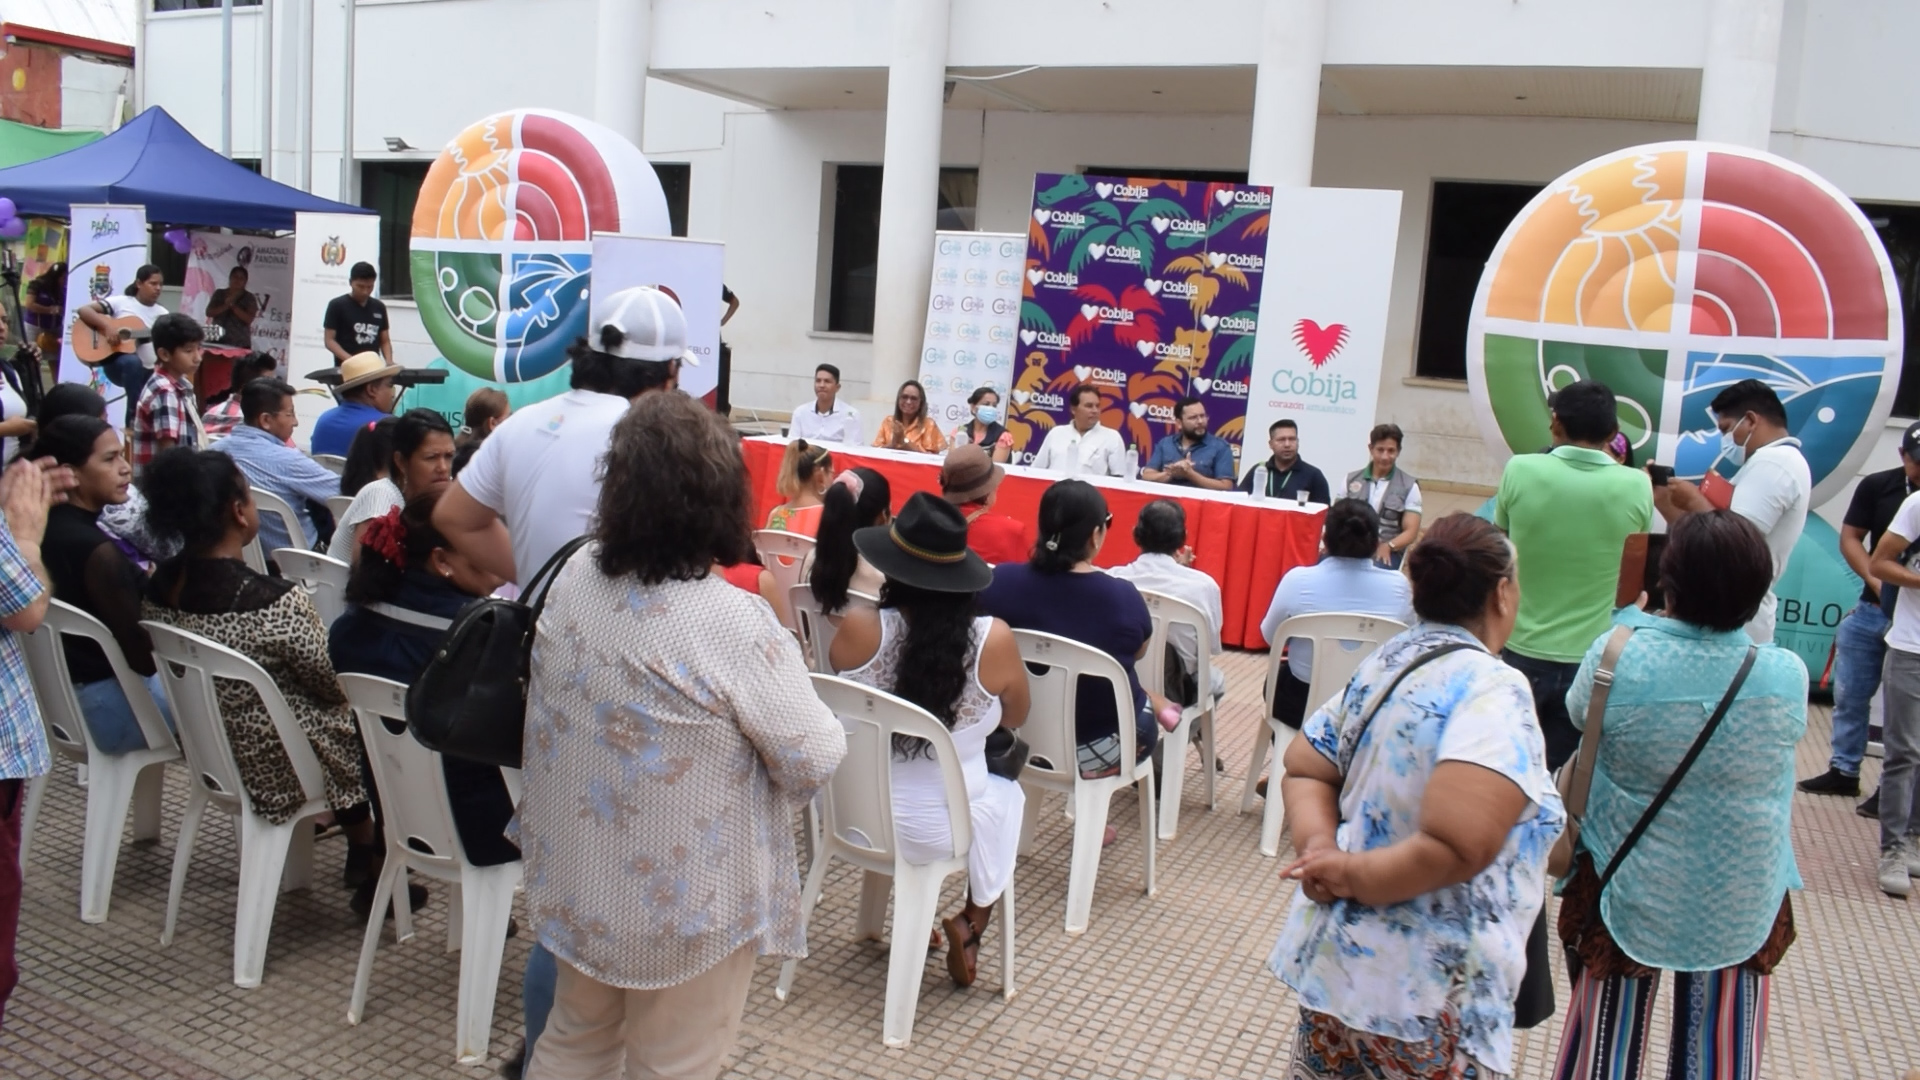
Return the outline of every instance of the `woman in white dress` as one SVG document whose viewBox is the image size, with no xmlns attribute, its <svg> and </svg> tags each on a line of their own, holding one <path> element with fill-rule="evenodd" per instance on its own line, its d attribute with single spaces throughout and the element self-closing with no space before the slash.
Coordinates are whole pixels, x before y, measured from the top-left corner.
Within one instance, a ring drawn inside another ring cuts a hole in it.
<svg viewBox="0 0 1920 1080">
<path fill-rule="evenodd" d="M 925 493 L 915 493 L 892 524 L 860 529 L 854 536 L 859 553 L 885 576 L 880 610 L 849 609 L 829 651 L 833 668 L 848 678 L 894 694 L 925 709 L 949 728 L 967 786 L 972 834 L 968 858 L 969 893 L 963 910 L 942 921 L 949 946 L 947 965 L 955 984 L 965 988 L 975 980 L 979 945 L 994 905 L 1012 878 L 1026 799 L 1018 783 L 987 772 L 986 741 L 997 728 L 1022 726 L 1030 704 L 1027 677 L 1011 629 L 1001 620 L 976 614 L 975 595 L 991 581 L 992 569 L 966 546 L 967 521 L 951 504 Z M 943 780 L 926 742 L 900 737 L 893 749 L 892 776 L 896 839 L 909 862 L 922 863 L 950 857 L 953 845 Z"/>
</svg>

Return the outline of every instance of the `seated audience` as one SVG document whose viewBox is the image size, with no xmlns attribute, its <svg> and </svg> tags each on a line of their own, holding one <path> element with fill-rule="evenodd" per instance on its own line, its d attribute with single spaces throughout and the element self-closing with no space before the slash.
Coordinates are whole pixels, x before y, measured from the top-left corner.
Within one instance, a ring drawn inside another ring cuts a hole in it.
<svg viewBox="0 0 1920 1080">
<path fill-rule="evenodd" d="M 153 324 L 151 342 L 157 362 L 134 408 L 130 433 L 134 469 L 139 473 L 160 452 L 176 446 L 198 448 L 204 440 L 200 431 L 199 410 L 191 380 L 201 364 L 204 330 L 190 317 L 178 313 L 160 315 Z"/>
<path fill-rule="evenodd" d="M 1377 615 L 1409 624 L 1413 618 L 1411 590 L 1405 575 L 1380 567 L 1374 560 L 1378 543 L 1378 518 L 1370 505 L 1359 498 L 1342 498 L 1329 509 L 1322 528 L 1325 557 L 1317 565 L 1296 567 L 1283 576 L 1262 622 L 1262 633 L 1272 647 L 1282 647 L 1272 636 L 1283 621 L 1297 615 L 1337 612 Z M 1289 639 L 1285 644 L 1289 662 L 1279 670 L 1272 705 L 1272 717 L 1298 730 L 1304 719 L 1312 667 L 1312 643 L 1304 639 Z"/>
<path fill-rule="evenodd" d="M 724 582 L 710 568 L 742 562 L 749 546 L 749 483 L 738 440 L 718 417 L 684 393 L 648 393 L 616 423 L 606 455 L 592 541 L 560 569 L 539 624 L 528 699 L 523 797 L 518 809 L 528 915 L 541 943 L 558 961 L 551 1013 L 526 1065 L 529 1077 L 590 1077 L 624 1075 L 714 1077 L 733 1043 L 757 958 L 805 954 L 793 814 L 829 780 L 847 750 L 843 726 L 815 693 L 796 643 L 765 606 Z"/>
<path fill-rule="evenodd" d="M 177 546 L 154 533 L 148 526 L 146 500 L 139 486 L 129 487 L 125 503 L 104 505 L 98 517 L 97 525 L 136 567 L 147 573 L 158 562 L 177 554 Z M 43 429 L 61 417 L 70 415 L 105 418 L 107 405 L 101 395 L 86 385 L 75 383 L 57 383 L 44 393 L 35 417 L 38 427 Z"/>
<path fill-rule="evenodd" d="M 338 404 L 321 415 L 315 424 L 311 439 L 311 453 L 318 455 L 346 455 L 360 429 L 391 414 L 397 398 L 394 376 L 403 369 L 376 352 L 362 352 L 351 357 L 338 367 L 341 380 L 335 391 Z"/>
<path fill-rule="evenodd" d="M 1118 723 L 1134 724 L 1138 758 L 1148 757 L 1157 740 L 1159 727 L 1177 727 L 1180 709 L 1150 700 L 1133 667 L 1144 653 L 1152 629 L 1149 613 L 1134 584 L 1096 569 L 1092 561 L 1105 542 L 1112 518 L 1098 489 L 1082 480 L 1063 480 L 1048 488 L 1039 507 L 1040 540 L 1027 563 L 1006 563 L 996 568 L 991 585 L 980 594 L 980 609 L 1017 629 L 1035 630 L 1069 638 L 1105 651 L 1126 670 L 1135 716 L 1115 717 L 1113 691 L 1096 679 L 1083 678 L 1077 688 L 1078 767 L 1086 777 L 1113 775 L 1121 769 Z"/>
<path fill-rule="evenodd" d="M 968 522 L 969 548 L 990 564 L 1023 562 L 1030 556 L 1033 546 L 1031 531 L 1025 522 L 990 511 L 996 500 L 998 487 L 1006 471 L 991 461 L 979 446 L 966 444 L 948 451 L 940 473 L 941 496 L 957 508 Z"/>
<path fill-rule="evenodd" d="M 370 909 L 381 848 L 363 777 L 364 747 L 328 656 L 326 631 L 306 592 L 291 582 L 254 573 L 242 559 L 242 550 L 257 534 L 257 513 L 243 474 L 230 458 L 218 452 L 175 448 L 157 456 L 146 477 L 152 527 L 180 542 L 184 553 L 161 564 L 149 581 L 141 616 L 205 637 L 255 660 L 279 688 L 321 767 L 325 787 L 320 794 L 349 838 L 346 885 L 358 888 L 351 905 L 363 917 Z M 243 783 L 256 812 L 275 825 L 290 822 L 307 799 L 262 701 L 250 685 L 216 681 L 221 713 Z M 425 901 L 424 889 L 413 892 L 416 908 Z"/>
<path fill-rule="evenodd" d="M 765 528 L 810 536 L 815 534 L 821 512 L 823 495 L 832 478 L 832 458 L 826 447 L 798 439 L 788 443 L 783 453 L 776 481 L 776 488 L 786 501 L 770 512 Z"/>
<path fill-rule="evenodd" d="M 147 681 L 149 691 L 165 716 L 171 714 L 156 672 L 147 632 L 139 626 L 141 598 L 147 578 L 97 525 L 102 507 L 125 502 L 131 489 L 131 468 L 125 457 L 121 434 L 99 417 L 68 414 L 43 427 L 26 455 L 32 459 L 50 458 L 73 471 L 77 482 L 65 501 L 50 508 L 41 551 L 56 598 L 98 618 L 112 634 L 129 668 Z M 146 747 L 148 742 L 102 648 L 93 641 L 63 636 L 62 647 L 85 722 L 98 750 L 117 755 Z"/>
<path fill-rule="evenodd" d="M 917 380 L 907 380 L 898 391 L 895 412 L 883 419 L 872 446 L 937 454 L 946 450 L 947 440 L 935 421 L 928 416 L 925 390 Z"/>
<path fill-rule="evenodd" d="M 340 494 L 340 477 L 288 443 L 298 423 L 295 411 L 295 387 L 278 378 L 263 378 L 250 381 L 238 394 L 243 422 L 217 448 L 238 463 L 253 488 L 277 496 L 289 505 L 310 544 L 323 544 L 333 532 L 333 524 L 326 512 L 326 499 Z M 289 532 L 277 514 L 267 514 L 260 520 L 260 543 L 266 555 L 292 544 Z"/>
<path fill-rule="evenodd" d="M 278 362 L 269 353 L 253 352 L 235 360 L 232 366 L 229 388 L 210 397 L 202 416 L 203 427 L 210 438 L 221 438 L 231 433 L 244 420 L 241 399 L 242 388 L 255 379 L 275 377 Z"/>
<path fill-rule="evenodd" d="M 975 596 L 993 580 L 993 570 L 967 547 L 967 522 L 953 506 L 926 493 L 915 493 L 894 523 L 863 528 L 853 535 L 861 554 L 886 575 L 879 609 L 849 611 L 829 650 L 833 668 L 849 679 L 895 694 L 926 710 L 948 727 L 966 784 L 971 824 L 967 896 L 963 909 L 943 921 L 949 947 L 946 965 L 956 986 L 969 987 L 976 977 L 979 944 L 996 902 L 1013 877 L 1026 798 L 1018 782 L 987 772 L 986 741 L 996 729 L 1022 726 L 1030 703 L 1027 674 L 1011 630 L 1003 620 L 976 614 Z M 954 848 L 944 778 L 927 742 L 896 735 L 891 760 L 894 836 L 908 862 L 925 863 L 949 857 Z"/>
<path fill-rule="evenodd" d="M 349 606 L 329 630 L 329 654 L 336 672 L 365 674 L 409 684 L 415 681 L 444 640 L 447 628 L 466 604 L 489 595 L 504 582 L 450 548 L 431 523 L 432 512 L 443 491 L 429 490 L 362 526 L 357 542 L 365 549 L 357 559 L 345 594 Z M 517 861 L 520 850 L 502 834 L 513 814 L 513 805 L 498 767 L 443 756 L 442 765 L 454 824 L 468 860 L 483 867 Z"/>
<path fill-rule="evenodd" d="M 1209 574 L 1193 568 L 1194 554 L 1188 545 L 1184 508 L 1173 500 L 1156 500 L 1141 508 L 1132 535 L 1142 554 L 1132 562 L 1110 570 L 1111 575 L 1131 581 L 1140 590 L 1161 593 L 1194 606 L 1207 618 L 1211 632 L 1211 654 L 1218 658 L 1222 653 L 1220 632 L 1223 616 L 1220 586 Z M 1168 696 L 1188 704 L 1198 700 L 1198 641 L 1191 627 L 1171 626 L 1166 640 L 1178 663 L 1169 667 Z M 1212 663 L 1209 685 L 1216 700 L 1225 695 L 1225 676 L 1217 663 Z M 1173 693 L 1176 683 L 1187 693 Z M 1170 678 L 1177 671 L 1180 679 Z"/>
<path fill-rule="evenodd" d="M 1010 460 L 1013 448 L 1013 438 L 1002 423 L 1004 416 L 999 392 L 993 386 L 980 386 L 969 395 L 968 402 L 972 414 L 970 420 L 955 429 L 949 436 L 949 448 L 972 445 L 982 449 L 994 462 L 1004 464 Z"/>
<path fill-rule="evenodd" d="M 388 416 L 368 425 L 356 433 L 344 458 L 341 476 L 341 494 L 354 498 L 368 485 L 387 476 L 391 453 L 392 430 L 397 421 L 396 417 Z"/>
<path fill-rule="evenodd" d="M 355 538 L 357 530 L 367 521 L 387 514 L 415 495 L 445 490 L 451 482 L 454 447 L 452 428 L 441 415 L 430 409 L 416 408 L 393 420 L 387 439 L 388 459 L 384 476 L 363 486 L 343 515 L 336 531 L 341 539 L 337 546 L 346 562 L 357 561 L 361 548 Z"/>
<path fill-rule="evenodd" d="M 878 570 L 856 550 L 854 539 L 857 530 L 885 525 L 891 520 L 889 483 L 883 475 L 863 466 L 843 471 L 826 490 L 809 577 L 810 589 L 823 612 L 835 615 L 847 606 L 850 591 L 878 597 L 884 579 Z"/>
</svg>

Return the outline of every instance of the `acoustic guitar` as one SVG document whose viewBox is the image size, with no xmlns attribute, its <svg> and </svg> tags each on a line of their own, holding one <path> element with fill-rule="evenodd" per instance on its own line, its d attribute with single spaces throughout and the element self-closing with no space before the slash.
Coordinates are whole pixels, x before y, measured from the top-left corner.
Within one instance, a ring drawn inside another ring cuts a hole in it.
<svg viewBox="0 0 1920 1080">
<path fill-rule="evenodd" d="M 86 366 L 98 366 L 117 355 L 134 353 L 139 345 L 150 340 L 150 329 L 140 317 L 131 315 L 111 320 L 108 332 L 98 331 L 78 318 L 73 321 L 69 343 L 72 355 Z"/>
</svg>

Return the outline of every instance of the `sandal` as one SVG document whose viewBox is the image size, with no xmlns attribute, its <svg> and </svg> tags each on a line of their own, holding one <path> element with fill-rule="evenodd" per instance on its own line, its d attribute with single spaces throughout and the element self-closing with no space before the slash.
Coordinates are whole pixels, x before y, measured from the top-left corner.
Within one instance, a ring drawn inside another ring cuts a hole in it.
<svg viewBox="0 0 1920 1080">
<path fill-rule="evenodd" d="M 965 915 L 961 913 L 943 920 L 942 924 L 945 929 L 950 945 L 947 957 L 947 966 L 950 976 L 957 987 L 966 988 L 972 985 L 977 975 L 977 958 L 980 936 Z"/>
</svg>

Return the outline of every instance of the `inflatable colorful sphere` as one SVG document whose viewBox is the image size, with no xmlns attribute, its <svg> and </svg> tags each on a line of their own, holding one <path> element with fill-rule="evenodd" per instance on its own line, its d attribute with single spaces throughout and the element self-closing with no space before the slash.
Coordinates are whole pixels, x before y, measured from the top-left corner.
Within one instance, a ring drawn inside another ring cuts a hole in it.
<svg viewBox="0 0 1920 1080">
<path fill-rule="evenodd" d="M 1498 454 L 1536 452 L 1550 441 L 1546 395 L 1582 377 L 1605 381 L 1619 396 L 1621 425 L 1642 461 L 1670 462 L 1682 477 L 1699 478 L 1718 461 L 1719 435 L 1707 404 L 1728 384 L 1753 377 L 1778 392 L 1812 469 L 1815 506 L 1836 494 L 1856 472 L 1888 416 L 1899 377 L 1903 331 L 1894 273 L 1881 242 L 1855 204 L 1829 183 L 1793 162 L 1757 150 L 1681 141 L 1625 149 L 1584 164 L 1542 190 L 1510 224 L 1481 275 L 1467 343 L 1468 378 L 1485 437 Z"/>
<path fill-rule="evenodd" d="M 473 124 L 456 136 L 432 165 L 420 191 L 412 224 L 411 273 L 414 292 L 427 333 L 449 362 L 468 374 L 502 383 L 530 382 L 565 365 L 567 345 L 586 332 L 592 235 L 598 231 L 663 236 L 671 234 L 665 198 L 654 171 L 639 150 L 621 136 L 591 121 L 553 111 L 530 109 L 497 114 Z"/>
</svg>

